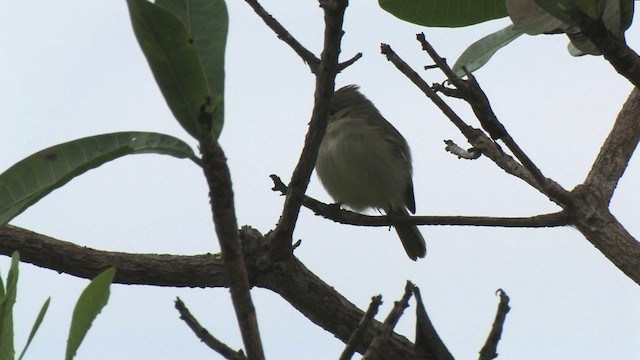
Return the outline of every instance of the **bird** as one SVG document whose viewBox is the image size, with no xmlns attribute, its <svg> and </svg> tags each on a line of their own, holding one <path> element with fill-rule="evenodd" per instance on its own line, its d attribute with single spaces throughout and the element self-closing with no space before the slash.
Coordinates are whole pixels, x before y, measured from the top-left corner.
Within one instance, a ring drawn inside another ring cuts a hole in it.
<svg viewBox="0 0 640 360">
<path fill-rule="evenodd" d="M 347 85 L 334 92 L 331 102 L 327 128 L 319 148 L 316 164 L 316 173 L 324 188 L 337 204 L 344 205 L 358 212 L 370 208 L 385 212 L 392 219 L 406 216 L 416 211 L 412 174 L 412 165 L 411 152 L 406 140 L 394 126 L 387 121 L 371 101 L 361 93 L 358 85 Z M 405 223 L 394 223 L 394 227 L 408 256 L 414 261 L 426 256 L 426 242 L 416 225 Z"/>
</svg>

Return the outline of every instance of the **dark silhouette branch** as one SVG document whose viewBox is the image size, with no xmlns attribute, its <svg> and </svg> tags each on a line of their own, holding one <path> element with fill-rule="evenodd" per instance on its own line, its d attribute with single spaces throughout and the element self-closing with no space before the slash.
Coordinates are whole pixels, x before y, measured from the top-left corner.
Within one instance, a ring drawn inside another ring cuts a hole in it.
<svg viewBox="0 0 640 360">
<path fill-rule="evenodd" d="M 311 72 L 315 74 L 318 70 L 320 60 L 312 52 L 307 49 L 299 42 L 270 14 L 255 0 L 244 0 L 251 6 L 258 16 L 260 16 L 267 26 L 273 30 L 277 35 L 277 37 L 288 45 L 301 57 L 303 61 L 309 65 Z"/>
<path fill-rule="evenodd" d="M 401 300 L 395 302 L 393 307 L 383 323 L 381 331 L 376 335 L 363 357 L 363 360 L 383 360 L 389 358 L 389 348 L 388 344 L 394 329 L 403 313 L 405 309 L 409 306 L 408 303 L 413 293 L 414 286 L 411 282 L 407 281 L 404 294 Z"/>
<path fill-rule="evenodd" d="M 617 221 L 608 208 L 610 197 L 638 142 L 637 124 L 630 125 L 634 120 L 633 112 L 639 111 L 636 96 L 632 96 L 621 112 L 629 111 L 629 114 L 621 115 L 614 130 L 619 134 L 625 129 L 630 132 L 623 135 L 611 134 L 610 138 L 605 145 L 585 183 L 568 192 L 553 180 L 546 178 L 542 181 L 531 174 L 537 171 L 529 165 L 524 166 L 500 150 L 495 143 L 480 130 L 470 128 L 438 97 L 433 89 L 426 85 L 425 81 L 393 52 L 388 45 L 383 45 L 383 52 L 394 65 L 425 93 L 461 131 L 473 147 L 479 150 L 507 173 L 520 178 L 564 208 L 564 213 L 568 218 L 568 223 L 577 229 L 601 252 L 632 280 L 640 285 L 640 243 Z M 434 54 L 436 65 L 442 65 L 446 74 L 449 70 L 440 57 Z M 469 102 L 468 98 L 464 94 L 465 88 L 457 88 L 459 94 Z M 621 157 L 612 164 L 608 163 L 608 158 Z M 457 83 L 463 81 L 456 78 Z M 623 139 L 615 139 L 620 135 Z"/>
<path fill-rule="evenodd" d="M 190 256 L 145 254 L 135 254 L 101 251 L 58 240 L 13 226 L 0 227 L 0 254 L 10 256 L 15 250 L 20 252 L 22 261 L 60 272 L 83 278 L 91 279 L 111 265 L 117 269 L 115 283 L 183 287 L 229 287 L 220 254 L 207 254 Z M 310 320 L 346 343 L 357 327 L 364 313 L 329 285 L 325 283 L 308 269 L 294 256 L 282 261 L 276 259 L 270 253 L 269 236 L 264 237 L 248 227 L 242 227 L 240 234 L 250 285 L 274 291 Z M 405 359 L 414 352 L 413 345 L 404 336 L 392 334 L 389 345 L 393 351 L 388 360 Z M 362 354 L 383 325 L 374 319 L 355 349 Z"/>
<path fill-rule="evenodd" d="M 554 213 L 537 215 L 529 217 L 497 217 L 475 216 L 410 216 L 403 219 L 399 217 L 395 218 L 393 222 L 388 216 L 374 216 L 366 215 L 338 208 L 335 204 L 325 204 L 315 199 L 305 195 L 303 201 L 302 205 L 315 213 L 315 214 L 342 224 L 361 226 L 379 226 L 384 227 L 393 225 L 393 223 L 402 223 L 406 222 L 418 225 L 482 226 L 499 227 L 528 227 L 532 228 L 545 227 L 554 227 L 565 226 L 569 224 L 569 219 L 564 211 Z M 270 175 L 275 184 L 272 190 L 286 194 L 288 189 L 286 185 L 275 175 Z"/>
<path fill-rule="evenodd" d="M 500 298 L 500 300 L 492 328 L 484 345 L 480 352 L 479 360 L 490 360 L 498 357 L 497 348 L 501 337 L 506 316 L 510 309 L 509 304 L 509 298 L 505 292 L 500 288 L 497 292 Z"/>
<path fill-rule="evenodd" d="M 614 68 L 617 72 L 626 78 L 636 87 L 640 87 L 640 58 L 637 53 L 626 44 L 625 41 L 607 30 L 601 19 L 593 19 L 575 7 L 572 11 L 572 17 L 581 31 L 598 49 Z"/>
<path fill-rule="evenodd" d="M 200 145 L 202 156 L 203 170 L 208 186 L 214 225 L 221 251 L 226 275 L 228 279 L 230 292 L 243 341 L 248 357 L 253 360 L 264 360 L 264 354 L 260 337 L 255 309 L 251 298 L 249 281 L 242 249 L 239 237 L 231 178 L 226 158 L 222 149 L 215 139 L 209 143 L 202 141 Z"/>
<path fill-rule="evenodd" d="M 422 91 L 462 133 L 473 147 L 481 152 L 495 163 L 506 172 L 523 180 L 543 193 L 543 190 L 541 186 L 526 168 L 502 151 L 492 139 L 491 139 L 481 130 L 473 128 L 465 123 L 442 98 L 437 95 L 436 91 L 427 84 L 418 73 L 414 71 L 411 67 L 394 52 L 389 45 L 382 44 L 381 47 L 382 52 L 396 67 L 400 71 Z"/>
<path fill-rule="evenodd" d="M 226 359 L 231 360 L 245 360 L 247 359 L 243 352 L 234 350 L 210 334 L 207 329 L 203 327 L 191 313 L 179 297 L 175 299 L 175 308 L 180 312 L 180 317 L 203 343 Z"/>
<path fill-rule="evenodd" d="M 272 244 L 275 248 L 275 254 L 283 258 L 290 256 L 292 252 L 291 245 L 293 230 L 295 226 L 303 199 L 312 173 L 314 168 L 320 143 L 325 133 L 329 112 L 329 104 L 334 91 L 335 83 L 335 78 L 338 72 L 338 60 L 343 32 L 342 27 L 346 8 L 348 4 L 348 0 L 321 0 L 320 5 L 324 11 L 325 26 L 323 52 L 316 76 L 316 82 L 314 100 L 314 105 L 304 146 L 297 164 L 293 172 L 289 185 L 289 190 L 286 197 L 280 220 L 273 233 L 274 240 Z"/>
<path fill-rule="evenodd" d="M 603 201 L 610 202 L 618 182 L 624 173 L 640 139 L 640 93 L 637 88 L 634 88 L 618 116 L 613 127 L 599 153 L 585 181 L 585 185 L 598 189 Z"/>
<path fill-rule="evenodd" d="M 464 80 L 457 76 L 447 64 L 444 58 L 440 57 L 432 46 L 426 39 L 424 33 L 419 33 L 417 38 L 421 45 L 423 50 L 427 52 L 441 71 L 446 75 L 448 79 L 458 90 L 457 94 L 469 104 L 482 126 L 490 135 L 493 140 L 501 139 L 520 162 L 529 172 L 533 177 L 547 196 L 561 206 L 567 202 L 568 191 L 564 189 L 558 184 L 546 178 L 540 170 L 509 134 L 503 124 L 499 121 L 492 108 L 486 95 L 473 75 L 467 71 L 466 74 L 467 80 Z"/>
<path fill-rule="evenodd" d="M 358 326 L 349 339 L 346 344 L 345 348 L 341 354 L 338 360 L 350 360 L 356 352 L 356 345 L 362 342 L 362 340 L 374 318 L 377 313 L 379 308 L 382 303 L 382 299 L 381 295 L 373 296 L 369 306 Z"/>
</svg>

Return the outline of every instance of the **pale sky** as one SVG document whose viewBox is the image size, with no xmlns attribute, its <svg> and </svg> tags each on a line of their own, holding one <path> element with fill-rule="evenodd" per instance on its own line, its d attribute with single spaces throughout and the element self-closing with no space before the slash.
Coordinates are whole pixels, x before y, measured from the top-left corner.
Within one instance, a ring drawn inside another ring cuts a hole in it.
<svg viewBox="0 0 640 360">
<path fill-rule="evenodd" d="M 493 292 L 502 287 L 511 298 L 511 308 L 498 350 L 501 359 L 640 359 L 640 289 L 573 229 L 506 229 L 421 226 L 429 250 L 426 259 L 410 262 L 393 230 L 338 225 L 302 209 L 294 237 L 303 240 L 296 253 L 306 266 L 364 310 L 373 295 L 382 294 L 384 303 L 377 318 L 382 319 L 402 293 L 407 279 L 419 286 L 434 325 L 456 359 L 476 358 L 492 323 L 498 301 Z M 0 170 L 45 147 L 95 134 L 133 130 L 163 132 L 196 145 L 171 117 L 134 37 L 124 1 L 50 1 L 4 2 L 0 16 L 0 113 L 3 135 Z M 414 38 L 421 31 L 450 64 L 473 41 L 508 24 L 504 19 L 464 29 L 429 29 L 403 23 L 379 9 L 375 1 L 352 1 L 345 23 L 343 60 L 363 51 L 364 57 L 337 77 L 337 87 L 355 82 L 407 139 L 413 150 L 417 213 L 423 215 L 527 216 L 556 211 L 556 205 L 521 181 L 505 174 L 485 157 L 475 161 L 460 160 L 443 150 L 445 138 L 467 147 L 462 135 L 379 51 L 380 42 L 387 43 L 417 70 L 431 63 Z M 203 175 L 190 161 L 155 155 L 124 157 L 73 180 L 16 218 L 11 224 L 85 246 L 112 251 L 189 254 L 218 252 Z M 545 174 L 569 189 L 582 182 L 631 87 L 602 57 L 569 57 L 564 36 L 523 36 L 499 53 L 476 75 L 509 132 Z M 226 123 L 220 140 L 228 158 L 234 184 L 238 222 L 266 233 L 277 221 L 284 199 L 271 190 L 270 173 L 278 174 L 286 183 L 298 158 L 311 111 L 314 78 L 302 60 L 270 31 L 243 1 L 229 1 L 230 23 L 226 77 Z M 227 289 L 187 289 L 113 285 L 111 299 L 82 344 L 76 359 L 209 359 L 219 357 L 201 343 L 179 319 L 172 302 L 179 295 L 205 327 L 234 349 L 242 345 Z M 39 308 L 48 296 L 53 297 L 49 312 L 25 359 L 62 359 L 73 304 L 88 281 L 22 263 L 16 311 L 16 349 L 21 350 Z M 337 359 L 344 344 L 310 322 L 277 295 L 261 288 L 252 290 L 267 359 Z M 318 55 L 322 38 L 322 12 L 315 1 L 262 1 L 263 5 L 300 41 Z M 634 157 L 614 196 L 611 210 L 633 235 L 640 233 L 637 211 L 640 201 L 640 169 Z M 413 306 L 406 311 L 396 330 L 413 340 Z M 331 201 L 314 175 L 307 194 L 327 203 Z M 451 101 L 469 123 L 478 125 L 464 104 Z M 430 82 L 442 82 L 443 76 L 432 69 L 424 77 Z M 627 38 L 633 48 L 640 35 L 632 26 Z M 5 279 L 10 259 L 1 257 L 0 270 Z"/>
</svg>

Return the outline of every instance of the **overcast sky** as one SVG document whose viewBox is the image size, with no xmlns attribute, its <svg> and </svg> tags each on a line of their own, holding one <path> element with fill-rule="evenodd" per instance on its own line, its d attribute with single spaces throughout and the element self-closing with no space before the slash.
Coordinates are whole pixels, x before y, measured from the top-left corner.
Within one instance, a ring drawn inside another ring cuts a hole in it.
<svg viewBox="0 0 640 360">
<path fill-rule="evenodd" d="M 303 209 L 294 236 L 304 241 L 295 253 L 309 268 L 361 308 L 366 308 L 372 295 L 382 294 L 384 302 L 379 314 L 383 318 L 402 293 L 407 278 L 419 286 L 434 325 L 456 359 L 476 358 L 493 320 L 498 300 L 494 293 L 500 287 L 511 297 L 511 308 L 498 350 L 501 359 L 639 359 L 640 351 L 640 289 L 572 228 L 530 230 L 450 227 L 421 227 L 429 249 L 426 259 L 410 262 L 393 230 L 336 225 Z M 70 140 L 102 133 L 133 130 L 164 132 L 196 145 L 171 117 L 134 37 L 124 1 L 4 1 L 0 13 L 0 119 L 2 127 L 1 171 L 37 150 Z M 374 1 L 353 1 L 346 16 L 343 60 L 363 51 L 364 57 L 337 77 L 337 86 L 356 83 L 407 139 L 413 150 L 416 202 L 419 215 L 459 215 L 526 216 L 558 211 L 553 203 L 521 181 L 505 174 L 486 158 L 467 162 L 443 151 L 445 138 L 467 147 L 463 137 L 433 105 L 379 53 L 380 42 L 388 43 L 417 70 L 430 63 L 414 37 L 421 31 L 450 63 L 473 41 L 508 24 L 504 19 L 464 29 L 429 29 L 403 23 L 380 10 Z M 632 86 L 599 57 L 572 58 L 566 51 L 567 39 L 562 36 L 524 36 L 499 53 L 477 75 L 499 118 L 544 174 L 570 189 L 582 182 Z M 120 159 L 77 178 L 16 218 L 12 224 L 91 248 L 132 252 L 195 254 L 220 251 L 211 224 L 206 185 L 199 169 L 191 162 L 158 155 L 138 155 Z M 243 1 L 229 1 L 230 27 L 227 51 L 226 123 L 220 140 L 231 165 L 239 224 L 249 224 L 264 233 L 275 227 L 284 199 L 271 191 L 270 174 L 279 174 L 286 183 L 298 158 L 311 111 L 314 78 L 302 61 L 264 25 Z M 185 289 L 114 285 L 110 300 L 79 350 L 77 359 L 209 359 L 218 357 L 194 337 L 173 308 L 173 299 L 179 295 L 206 327 L 233 348 L 242 347 L 227 289 Z M 62 359 L 73 305 L 87 281 L 22 263 L 16 312 L 16 349 L 21 350 L 39 308 L 48 296 L 53 297 L 49 312 L 26 358 L 31 359 Z M 336 359 L 344 346 L 333 335 L 315 326 L 277 295 L 262 289 L 252 290 L 267 359 Z M 319 55 L 322 38 L 322 13 L 315 1 L 263 1 L 263 5 L 307 47 Z M 638 218 L 640 169 L 634 157 L 614 196 L 611 210 L 633 235 L 640 233 Z M 397 330 L 413 340 L 413 306 L 401 320 Z M 323 201 L 331 202 L 314 175 L 307 194 Z M 424 75 L 430 83 L 443 81 L 443 76 L 433 69 Z M 477 123 L 462 103 L 455 106 L 474 127 Z M 627 39 L 632 46 L 638 43 L 638 30 L 631 28 Z M 1 257 L 0 268 L 4 279 L 9 265 L 8 257 Z"/>
</svg>

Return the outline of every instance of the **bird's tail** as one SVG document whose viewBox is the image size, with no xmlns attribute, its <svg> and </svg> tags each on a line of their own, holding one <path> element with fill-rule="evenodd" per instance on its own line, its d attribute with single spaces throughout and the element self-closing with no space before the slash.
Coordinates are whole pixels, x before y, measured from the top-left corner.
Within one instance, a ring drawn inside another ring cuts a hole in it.
<svg viewBox="0 0 640 360">
<path fill-rule="evenodd" d="M 412 224 L 403 224 L 393 224 L 408 256 L 414 261 L 418 258 L 423 258 L 426 254 L 426 243 L 417 226 Z M 409 216 L 408 212 L 404 207 L 399 209 L 393 209 L 391 213 L 392 218 L 395 216 Z"/>
</svg>

